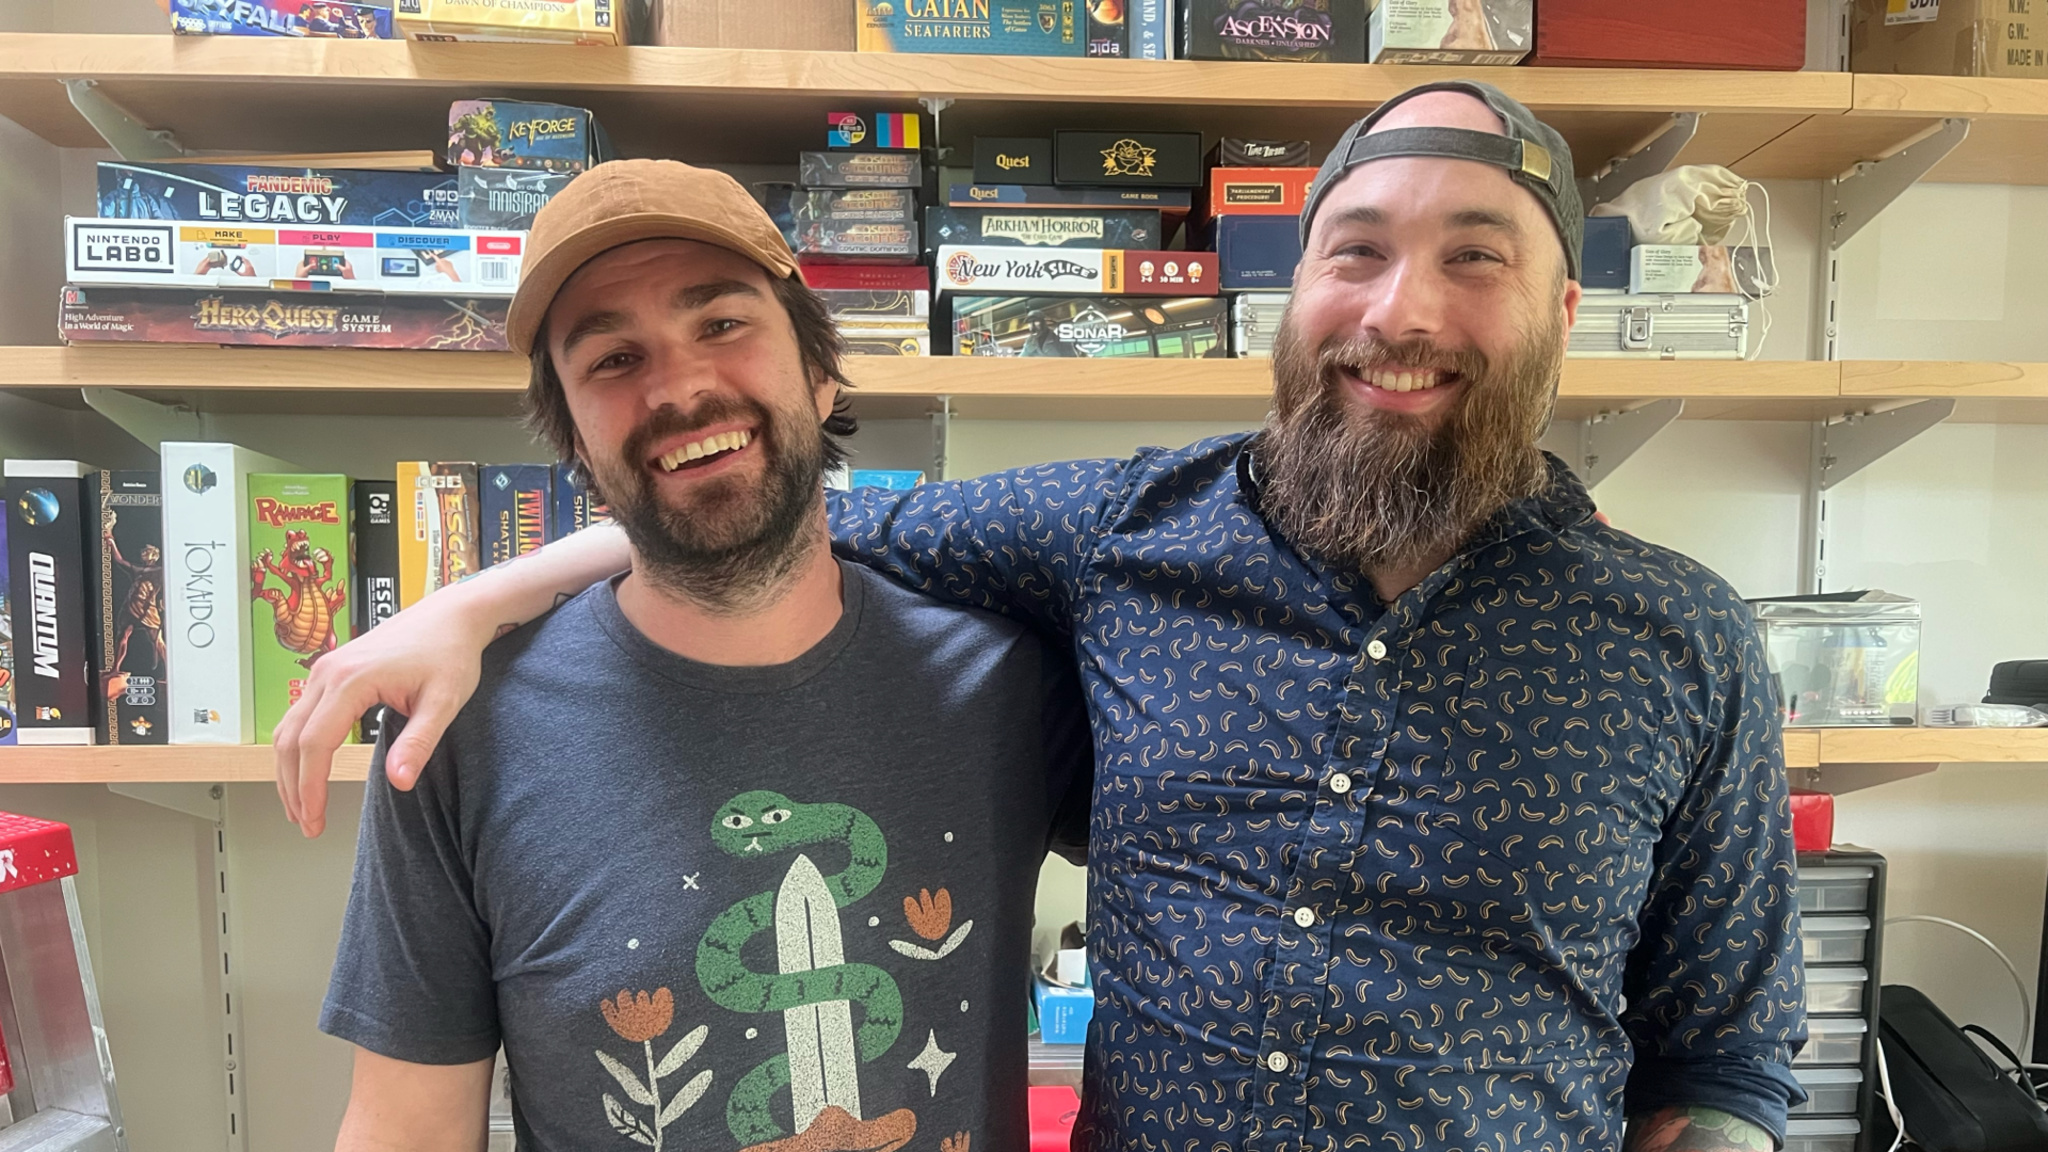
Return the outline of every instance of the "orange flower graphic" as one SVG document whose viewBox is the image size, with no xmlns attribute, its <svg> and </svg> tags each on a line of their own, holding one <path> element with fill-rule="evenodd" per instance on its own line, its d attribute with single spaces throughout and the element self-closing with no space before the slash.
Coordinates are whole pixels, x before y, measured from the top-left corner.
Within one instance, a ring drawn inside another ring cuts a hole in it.
<svg viewBox="0 0 2048 1152">
<path fill-rule="evenodd" d="M 622 989 L 615 1001 L 601 1000 L 601 1011 L 613 1031 L 628 1042 L 644 1043 L 665 1033 L 670 1028 L 673 1012 L 673 997 L 670 989 L 662 987 L 651 994 L 643 990 L 636 994 Z"/>
<path fill-rule="evenodd" d="M 953 912 L 951 897 L 948 889 L 942 888 L 935 895 L 927 889 L 921 889 L 916 898 L 904 897 L 903 904 L 906 918 L 915 933 L 927 940 L 938 940 L 945 936 L 951 925 Z"/>
</svg>

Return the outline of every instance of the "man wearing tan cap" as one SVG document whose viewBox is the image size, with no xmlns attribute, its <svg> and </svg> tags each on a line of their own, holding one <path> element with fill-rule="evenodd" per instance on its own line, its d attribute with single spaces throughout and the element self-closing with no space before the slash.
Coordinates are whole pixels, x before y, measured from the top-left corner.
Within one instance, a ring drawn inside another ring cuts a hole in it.
<svg viewBox="0 0 2048 1152">
<path fill-rule="evenodd" d="M 357 871 L 321 1028 L 358 1046 L 353 1088 L 338 1147 L 352 1150 L 481 1148 L 493 1054 L 504 1047 L 521 1150 L 756 1149 L 790 1152 L 1021 1148 L 1026 1140 L 1023 994 L 1036 871 L 1069 780 L 1086 778 L 1087 743 L 1070 663 L 998 617 L 932 602 L 831 556 L 821 481 L 838 448 L 839 338 L 769 218 L 729 176 L 671 161 L 607 163 L 579 178 L 541 213 L 508 329 L 535 364 L 528 398 L 536 426 L 608 502 L 632 545 L 632 567 L 491 646 L 477 687 L 413 791 L 390 787 L 379 747 L 365 801 Z"/>
</svg>

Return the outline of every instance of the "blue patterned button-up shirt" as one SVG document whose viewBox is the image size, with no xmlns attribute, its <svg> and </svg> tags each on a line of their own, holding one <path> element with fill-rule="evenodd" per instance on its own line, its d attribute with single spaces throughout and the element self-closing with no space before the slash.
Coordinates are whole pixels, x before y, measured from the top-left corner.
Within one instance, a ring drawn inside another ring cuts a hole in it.
<svg viewBox="0 0 2048 1152">
<path fill-rule="evenodd" d="M 1504 511 L 1447 564 L 1386 606 L 1365 579 L 1299 556 L 1261 518 L 1245 435 L 1117 460 L 1054 464 L 899 492 L 865 489 L 831 502 L 839 549 L 943 600 L 994 608 L 1070 638 L 1086 686 L 1097 751 L 1087 910 L 1098 1001 L 1086 1061 L 1081 1147 L 1169 1152 L 1468 1149 L 1528 1152 L 1618 1148 L 1623 1116 L 1676 1103 L 1716 1107 L 1783 1133 L 1786 1106 L 1801 1097 L 1786 1065 L 1805 1037 L 1787 790 L 1774 697 L 1750 614 L 1727 582 L 1690 560 L 1597 522 L 1583 486 L 1556 460 L 1547 494 Z"/>
</svg>

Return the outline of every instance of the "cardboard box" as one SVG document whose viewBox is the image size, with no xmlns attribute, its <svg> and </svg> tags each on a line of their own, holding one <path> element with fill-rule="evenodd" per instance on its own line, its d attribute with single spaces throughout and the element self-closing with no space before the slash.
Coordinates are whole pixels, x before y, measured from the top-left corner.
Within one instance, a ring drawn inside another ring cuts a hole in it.
<svg viewBox="0 0 2048 1152">
<path fill-rule="evenodd" d="M 920 149 L 926 139 L 920 113 L 888 112 L 864 114 L 844 111 L 828 113 L 826 147 L 830 148 L 875 150 Z"/>
<path fill-rule="evenodd" d="M 353 633 L 358 637 L 395 615 L 398 610 L 397 500 L 394 480 L 356 480 L 352 487 L 353 508 L 351 570 L 354 582 L 350 612 Z M 357 726 L 360 741 L 372 745 L 379 739 L 386 712 L 380 704 L 369 709 Z"/>
<path fill-rule="evenodd" d="M 396 295 L 247 291 L 66 285 L 60 293 L 60 335 L 69 343 L 120 342 L 501 351 L 509 349 L 504 326 L 509 300 L 502 297 L 447 298 Z"/>
<path fill-rule="evenodd" d="M 825 304 L 829 315 L 837 322 L 854 327 L 908 321 L 922 322 L 928 320 L 930 294 L 927 290 L 887 291 L 849 289 L 814 289 Z"/>
<path fill-rule="evenodd" d="M 401 611 L 434 591 L 483 569 L 478 537 L 479 501 L 477 465 L 465 462 L 402 461 L 398 463 L 400 594 Z"/>
<path fill-rule="evenodd" d="M 930 292 L 933 280 L 930 268 L 920 265 L 867 265 L 863 264 L 831 265 L 800 262 L 799 273 L 808 286 L 816 290 L 853 290 L 875 292 Z"/>
<path fill-rule="evenodd" d="M 974 144 L 974 179 L 979 183 L 1000 184 L 1047 185 L 1053 182 L 1053 146 L 1051 138 L 976 137 Z"/>
<path fill-rule="evenodd" d="M 1083 0 L 987 0 L 971 4 L 934 3 L 929 0 L 853 0 L 857 7 L 857 50 L 865 52 L 1080 56 L 1084 49 L 1085 33 Z"/>
<path fill-rule="evenodd" d="M 1585 218 L 1581 256 L 1580 284 L 1586 290 L 1628 291 L 1631 253 L 1634 245 L 1632 228 L 1628 219 L 1622 216 L 1591 216 Z"/>
<path fill-rule="evenodd" d="M 257 473 L 249 476 L 251 569 L 248 591 L 253 653 L 256 740 L 268 744 L 279 721 L 301 694 L 310 669 L 322 657 L 350 638 L 351 551 L 349 480 L 343 475 Z"/>
<path fill-rule="evenodd" d="M 841 335 L 845 342 L 847 355 L 868 356 L 931 356 L 929 328 L 920 327 L 858 328 L 842 326 Z"/>
<path fill-rule="evenodd" d="M 760 0 L 650 0 L 647 43 L 660 46 L 817 51 L 855 51 L 857 5 L 846 0 L 778 0 L 771 18 L 764 18 Z"/>
<path fill-rule="evenodd" d="M 93 651 L 97 674 L 94 723 L 97 743 L 113 745 L 169 743 L 168 649 L 164 629 L 164 555 L 163 500 L 158 469 L 96 472 L 87 478 L 93 558 Z"/>
<path fill-rule="evenodd" d="M 458 173 L 459 228 L 474 230 L 525 231 L 530 229 L 535 215 L 574 178 L 574 173 L 554 173 L 510 168 L 464 167 Z"/>
<path fill-rule="evenodd" d="M 487 465 L 479 469 L 482 520 L 480 526 L 482 562 L 486 567 L 539 550 L 548 540 L 548 520 L 552 513 L 551 468 L 545 464 Z"/>
<path fill-rule="evenodd" d="M 1055 133 L 1055 184 L 1097 187 L 1192 188 L 1202 184 L 1200 133 L 1164 132 L 1102 132 L 1065 130 Z"/>
<path fill-rule="evenodd" d="M 925 239 L 931 249 L 949 245 L 1008 245 L 1032 247 L 1080 247 L 1142 250 L 1163 248 L 1162 218 L 1158 210 L 1105 209 L 1090 211 L 1060 211 L 935 207 L 926 210 Z"/>
<path fill-rule="evenodd" d="M 1073 987 L 1057 985 L 1040 976 L 1034 978 L 1035 996 L 1040 1026 L 1040 1039 L 1047 1044 L 1084 1044 L 1091 1019 L 1094 999 L 1093 989 L 1087 986 Z"/>
<path fill-rule="evenodd" d="M 1228 303 L 1223 297 L 1147 298 L 1111 297 L 990 297 L 960 295 L 949 298 L 954 355 L 1093 358 L 1222 358 L 1227 356 Z"/>
<path fill-rule="evenodd" d="M 1260 140 L 1227 137 L 1220 139 L 1205 158 L 1205 168 L 1267 168 L 1314 167 L 1310 142 L 1305 140 Z"/>
<path fill-rule="evenodd" d="M 1209 171 L 1209 182 L 1195 217 L 1198 223 L 1210 217 L 1226 215 L 1266 215 L 1298 218 L 1305 204 L 1307 191 L 1318 171 L 1313 167 L 1270 168 L 1214 168 Z"/>
<path fill-rule="evenodd" d="M 1498 66 L 1516 64 L 1531 52 L 1533 39 L 1532 0 L 1375 0 L 1369 19 L 1368 62 L 1388 64 L 1436 64 Z M 1642 14 L 1645 21 L 1669 21 L 1678 7 L 1664 4 Z M 1789 8 L 1781 0 L 1765 0 Z"/>
<path fill-rule="evenodd" d="M 1798 70 L 1805 65 L 1806 12 L 1803 6 L 1781 0 L 1699 0 L 1686 4 L 1645 5 L 1637 0 L 1543 0 L 1536 8 L 1536 38 L 1531 63 L 1548 66 L 1711 68 L 1754 70 Z M 1516 0 L 1525 10 L 1528 0 Z"/>
<path fill-rule="evenodd" d="M 799 157 L 799 186 L 808 189 L 850 188 L 893 188 L 918 189 L 924 187 L 925 175 L 921 152 L 914 150 L 884 151 L 841 151 L 802 152 Z"/>
<path fill-rule="evenodd" d="M 395 27 L 404 38 L 421 41 L 561 43 L 622 47 L 628 43 L 628 0 L 547 0 L 542 4 L 526 0 L 396 0 Z"/>
<path fill-rule="evenodd" d="M 1181 59 L 1252 60 L 1306 63 L 1358 63 L 1364 59 L 1366 21 L 1362 0 L 1178 0 L 1177 15 Z"/>
<path fill-rule="evenodd" d="M 173 32 L 185 35 L 240 35 L 346 39 L 390 39 L 394 34 L 390 7 L 323 0 L 171 0 L 167 3 Z"/>
<path fill-rule="evenodd" d="M 608 136 L 589 110 L 562 105 L 502 99 L 457 100 L 450 105 L 447 163 L 456 168 L 467 166 L 529 169 L 561 173 L 582 172 L 615 156 Z"/>
<path fill-rule="evenodd" d="M 1170 216 L 1186 217 L 1195 196 L 1190 190 L 1107 187 L 1059 187 L 1016 184 L 952 184 L 948 189 L 947 204 L 954 207 L 989 207 L 1052 209 L 1092 208 L 1155 208 Z"/>
<path fill-rule="evenodd" d="M 1689 293 L 1741 294 L 1754 299 L 1767 294 L 1774 269 L 1769 248 L 1755 249 L 1747 247 L 1668 245 L 1637 245 L 1631 250 L 1629 292 L 1638 295 Z"/>
<path fill-rule="evenodd" d="M 1302 252 L 1296 216 L 1254 215 L 1225 215 L 1212 219 L 1205 239 L 1217 254 L 1220 288 L 1227 291 L 1258 290 L 1290 290 Z"/>
<path fill-rule="evenodd" d="M 97 164 L 98 215 L 106 219 L 177 220 L 226 225 L 334 227 L 357 226 L 459 228 L 461 224 L 458 180 L 448 173 L 186 163 L 149 163 L 109 161 Z"/>
<path fill-rule="evenodd" d="M 938 249 L 935 270 L 938 291 L 1035 295 L 1070 293 L 1089 295 L 1203 296 L 1217 293 L 1216 258 L 1203 252 L 1132 251 L 1090 248 L 1061 248 L 1043 252 L 1019 247 L 981 246 L 949 246 Z"/>
<path fill-rule="evenodd" d="M 436 230 L 393 231 L 346 228 L 331 229 L 235 227 L 88 218 L 66 218 L 67 279 L 75 284 L 114 284 L 157 287 L 289 288 L 307 291 L 335 290 L 419 294 L 471 293 L 509 296 L 515 292 L 525 244 L 524 234 Z"/>
<path fill-rule="evenodd" d="M 1850 67 L 1854 72 L 1923 74 L 2048 79 L 2048 0 L 1940 0 L 1939 6 L 1923 3 L 1901 5 L 1903 10 L 1894 14 L 1885 0 L 1855 0 L 1850 37 Z"/>
<path fill-rule="evenodd" d="M 4 462 L 5 515 L 10 516 L 8 565 L 12 590 L 12 630 L 17 642 L 16 737 L 21 745 L 91 745 L 94 741 L 94 660 L 90 642 L 93 596 L 87 538 L 90 509 L 85 478 L 95 471 L 79 461 L 10 459 Z"/>
</svg>

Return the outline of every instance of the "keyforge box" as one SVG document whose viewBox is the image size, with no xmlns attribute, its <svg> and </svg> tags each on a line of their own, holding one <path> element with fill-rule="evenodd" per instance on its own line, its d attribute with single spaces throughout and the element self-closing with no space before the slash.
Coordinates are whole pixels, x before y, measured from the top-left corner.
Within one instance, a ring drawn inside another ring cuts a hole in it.
<svg viewBox="0 0 2048 1152">
<path fill-rule="evenodd" d="M 249 476 L 250 598 L 257 741 L 269 742 L 280 719 L 299 695 L 312 664 L 350 638 L 350 507 L 348 478 L 342 475 L 253 473 Z"/>
<path fill-rule="evenodd" d="M 60 333 L 67 342 L 130 342 L 229 345 L 350 347 L 500 352 L 509 348 L 504 326 L 510 300 L 500 297 L 442 297 L 340 293 L 276 292 L 68 285 L 61 290 Z"/>
</svg>

